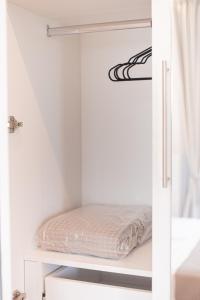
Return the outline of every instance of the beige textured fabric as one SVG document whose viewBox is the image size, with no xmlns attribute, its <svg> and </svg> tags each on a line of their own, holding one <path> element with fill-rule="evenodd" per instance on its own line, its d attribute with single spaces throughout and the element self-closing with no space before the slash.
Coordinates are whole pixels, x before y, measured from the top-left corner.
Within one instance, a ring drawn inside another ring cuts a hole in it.
<svg viewBox="0 0 200 300">
<path fill-rule="evenodd" d="M 151 237 L 152 229 L 152 223 L 151 208 L 146 206 L 115 206 L 92 205 L 79 208 L 50 219 L 39 229 L 38 236 L 38 245 L 41 249 L 61 252 L 95 256 L 114 259 L 118 259 L 127 256 L 131 250 Z"/>
</svg>

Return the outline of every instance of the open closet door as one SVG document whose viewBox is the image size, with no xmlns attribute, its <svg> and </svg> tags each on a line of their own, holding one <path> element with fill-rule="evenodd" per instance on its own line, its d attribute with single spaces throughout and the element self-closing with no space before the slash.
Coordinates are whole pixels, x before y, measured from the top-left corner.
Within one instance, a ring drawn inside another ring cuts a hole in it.
<svg viewBox="0 0 200 300">
<path fill-rule="evenodd" d="M 36 249 L 36 233 L 39 227 L 44 221 L 52 216 L 69 209 L 80 206 L 80 134 L 79 73 L 78 64 L 79 60 L 79 41 L 78 37 L 72 37 L 69 44 L 62 39 L 49 39 L 46 34 L 46 26 L 51 20 L 40 16 L 18 6 L 8 3 L 7 7 L 8 65 L 8 114 L 6 114 L 6 124 L 9 115 L 9 159 L 10 163 L 9 170 L 11 226 L 11 246 L 12 292 L 18 290 L 22 295 L 25 290 L 25 274 L 24 260 Z M 66 70 L 70 70 L 70 78 Z"/>
<path fill-rule="evenodd" d="M 0 138 L 0 203 L 0 273 L 0 299 L 6 300 L 7 299 L 11 299 L 11 283 L 10 260 L 10 220 L 9 197 L 9 192 L 8 157 L 8 139 L 7 116 L 8 116 L 7 109 L 7 63 L 6 56 L 7 44 L 6 21 L 6 1 L 2 0 L 0 3 Z"/>
<path fill-rule="evenodd" d="M 170 226 L 171 204 L 171 164 L 170 127 L 170 59 L 171 29 L 171 0 L 159 1 L 161 0 L 152 0 L 153 40 L 153 300 L 170 300 L 170 242 L 171 230 Z"/>
</svg>

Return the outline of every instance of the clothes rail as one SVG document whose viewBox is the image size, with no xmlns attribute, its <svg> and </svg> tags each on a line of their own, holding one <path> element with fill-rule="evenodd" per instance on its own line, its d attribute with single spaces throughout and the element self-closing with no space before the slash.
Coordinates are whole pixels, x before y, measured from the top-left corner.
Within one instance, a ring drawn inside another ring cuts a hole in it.
<svg viewBox="0 0 200 300">
<path fill-rule="evenodd" d="M 55 27 L 51 27 L 47 24 L 47 35 L 48 37 L 59 36 L 71 35 L 76 34 L 80 34 L 97 32 L 101 32 L 119 30 L 131 29 L 142 28 L 151 27 L 152 23 L 151 19 L 136 19 L 138 20 L 121 21 L 117 22 L 113 22 L 97 23 L 91 24 L 77 25 L 71 26 Z"/>
</svg>

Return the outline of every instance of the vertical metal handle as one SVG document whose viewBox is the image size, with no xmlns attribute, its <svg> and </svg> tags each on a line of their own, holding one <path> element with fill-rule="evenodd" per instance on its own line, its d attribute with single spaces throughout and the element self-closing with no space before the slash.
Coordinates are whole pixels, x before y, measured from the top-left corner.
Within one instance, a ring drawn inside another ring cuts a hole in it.
<svg viewBox="0 0 200 300">
<path fill-rule="evenodd" d="M 163 188 L 167 188 L 168 186 L 168 161 L 167 163 L 168 151 L 167 138 L 168 134 L 167 129 L 167 121 L 168 123 L 167 116 L 167 72 L 168 70 L 166 61 L 162 61 L 162 184 Z"/>
</svg>

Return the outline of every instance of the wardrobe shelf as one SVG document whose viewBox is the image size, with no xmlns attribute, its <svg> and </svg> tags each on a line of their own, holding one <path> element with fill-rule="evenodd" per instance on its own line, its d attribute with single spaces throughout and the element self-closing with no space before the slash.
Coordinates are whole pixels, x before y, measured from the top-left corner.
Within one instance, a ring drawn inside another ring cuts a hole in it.
<svg viewBox="0 0 200 300">
<path fill-rule="evenodd" d="M 55 265 L 72 267 L 86 269 L 102 271 L 131 275 L 136 276 L 148 277 L 152 277 L 152 242 L 148 241 L 143 245 L 134 250 L 130 255 L 123 259 L 119 260 L 115 260 L 105 259 L 88 256 L 75 255 L 56 252 L 46 251 L 40 250 L 36 250 L 30 255 L 25 258 L 25 261 L 30 261 L 39 262 L 47 264 L 51 264 Z"/>
</svg>

